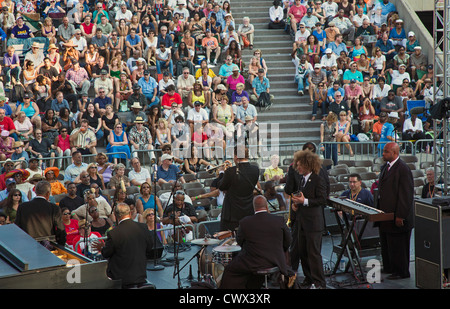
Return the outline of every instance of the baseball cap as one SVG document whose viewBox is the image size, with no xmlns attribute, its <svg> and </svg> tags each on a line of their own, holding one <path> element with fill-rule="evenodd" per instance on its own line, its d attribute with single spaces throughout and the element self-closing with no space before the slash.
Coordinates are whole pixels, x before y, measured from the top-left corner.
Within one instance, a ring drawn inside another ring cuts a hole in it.
<svg viewBox="0 0 450 309">
<path fill-rule="evenodd" d="M 163 154 L 161 158 L 161 161 L 173 159 L 173 156 L 172 156 L 168 154 Z"/>
<path fill-rule="evenodd" d="M 9 184 L 16 183 L 15 179 L 13 178 L 8 178 L 5 183 L 7 187 Z"/>
</svg>

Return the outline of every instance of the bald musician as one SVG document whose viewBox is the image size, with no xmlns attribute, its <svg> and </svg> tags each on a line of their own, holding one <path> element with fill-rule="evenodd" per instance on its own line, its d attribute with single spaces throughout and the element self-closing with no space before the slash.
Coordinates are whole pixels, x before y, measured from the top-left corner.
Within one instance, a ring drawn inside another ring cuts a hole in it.
<svg viewBox="0 0 450 309">
<path fill-rule="evenodd" d="M 411 231 L 413 227 L 413 216 L 414 186 L 413 176 L 409 167 L 399 156 L 400 149 L 398 143 L 391 142 L 386 144 L 383 150 L 382 158 L 387 163 L 382 166 L 379 178 L 378 208 L 387 213 L 394 213 L 394 220 L 379 222 L 379 228 L 383 266 L 383 272 L 391 274 L 386 279 L 393 280 L 405 278 L 410 278 L 409 266 L 410 254 L 410 243 Z"/>
<path fill-rule="evenodd" d="M 261 288 L 264 278 L 259 277 L 253 274 L 258 270 L 277 266 L 282 274 L 286 276 L 293 275 L 287 271 L 286 256 L 291 240 L 291 236 L 288 228 L 284 222 L 283 217 L 274 215 L 269 213 L 267 200 L 264 196 L 258 195 L 253 200 L 253 204 L 254 214 L 243 218 L 240 222 L 236 237 L 237 244 L 241 246 L 241 250 L 235 258 L 225 267 L 220 287 L 222 289 L 257 289 Z"/>
</svg>

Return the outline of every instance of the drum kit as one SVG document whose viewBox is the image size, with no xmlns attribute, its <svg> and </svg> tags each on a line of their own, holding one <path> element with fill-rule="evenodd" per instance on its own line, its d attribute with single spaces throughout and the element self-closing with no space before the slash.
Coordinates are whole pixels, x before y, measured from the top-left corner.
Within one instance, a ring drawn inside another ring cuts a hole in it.
<svg viewBox="0 0 450 309">
<path fill-rule="evenodd" d="M 231 231 L 222 231 L 224 232 L 219 232 L 213 235 L 213 238 L 206 237 L 192 240 L 191 243 L 202 247 L 196 255 L 198 262 L 198 279 L 199 281 L 203 280 L 211 284 L 215 287 L 220 287 L 220 285 L 224 269 L 241 250 L 241 246 L 237 245 L 234 235 Z"/>
</svg>

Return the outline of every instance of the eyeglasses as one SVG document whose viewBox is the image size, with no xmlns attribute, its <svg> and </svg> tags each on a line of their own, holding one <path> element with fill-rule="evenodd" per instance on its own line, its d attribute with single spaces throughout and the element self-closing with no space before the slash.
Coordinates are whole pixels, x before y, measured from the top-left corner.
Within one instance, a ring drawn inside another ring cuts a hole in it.
<svg viewBox="0 0 450 309">
<path fill-rule="evenodd" d="M 93 209 L 89 210 L 89 214 L 90 213 L 98 212 L 98 209 L 94 208 L 96 209 Z"/>
<path fill-rule="evenodd" d="M 70 211 L 69 213 L 63 213 L 63 215 L 70 215 Z"/>
<path fill-rule="evenodd" d="M 147 216 L 147 217 L 150 216 L 155 216 L 155 214 L 153 213 L 149 213 Z"/>
<path fill-rule="evenodd" d="M 20 198 L 21 194 L 15 194 L 12 196 L 19 196 Z"/>
</svg>

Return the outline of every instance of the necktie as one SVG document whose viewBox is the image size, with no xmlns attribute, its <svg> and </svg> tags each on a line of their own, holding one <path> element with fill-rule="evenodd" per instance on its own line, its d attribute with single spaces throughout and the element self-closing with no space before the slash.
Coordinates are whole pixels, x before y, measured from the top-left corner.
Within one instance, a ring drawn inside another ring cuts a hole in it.
<svg viewBox="0 0 450 309">
<path fill-rule="evenodd" d="M 391 165 L 388 161 L 387 166 L 387 171 L 389 171 L 391 167 Z"/>
<path fill-rule="evenodd" d="M 303 188 L 305 184 L 305 178 L 303 175 L 300 181 L 300 183 L 299 190 L 303 190 Z"/>
</svg>

